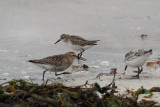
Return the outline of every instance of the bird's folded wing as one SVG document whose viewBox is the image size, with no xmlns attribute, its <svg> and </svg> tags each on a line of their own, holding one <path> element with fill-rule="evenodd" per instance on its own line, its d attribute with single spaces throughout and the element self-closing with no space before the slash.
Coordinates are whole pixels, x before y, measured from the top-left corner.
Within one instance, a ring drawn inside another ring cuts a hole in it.
<svg viewBox="0 0 160 107">
<path fill-rule="evenodd" d="M 78 36 L 70 36 L 71 38 L 70 39 L 73 45 L 77 45 L 84 46 L 86 45 L 86 41 L 88 41 L 83 38 Z"/>
<path fill-rule="evenodd" d="M 96 42 L 100 40 L 97 40 L 89 41 L 91 40 L 85 40 L 84 38 L 77 36 L 71 36 L 71 38 L 70 39 L 74 46 L 75 45 L 85 46 L 88 45 L 98 45 L 95 43 L 98 43 Z"/>
<path fill-rule="evenodd" d="M 63 54 L 61 55 L 56 55 L 47 57 L 42 59 L 36 60 L 30 60 L 29 62 L 41 64 L 46 64 L 60 66 L 61 65 L 63 61 L 60 61 L 65 59 L 63 58 L 65 58 Z"/>
<path fill-rule="evenodd" d="M 140 50 L 134 50 L 129 52 L 125 55 L 125 59 L 129 61 L 130 60 L 134 59 L 145 54 L 146 51 L 142 49 L 138 49 Z"/>
</svg>

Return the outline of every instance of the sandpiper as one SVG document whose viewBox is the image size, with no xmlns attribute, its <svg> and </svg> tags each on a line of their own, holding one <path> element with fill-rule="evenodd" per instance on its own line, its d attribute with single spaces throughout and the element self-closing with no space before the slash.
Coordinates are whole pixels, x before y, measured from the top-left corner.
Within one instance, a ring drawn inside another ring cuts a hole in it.
<svg viewBox="0 0 160 107">
<path fill-rule="evenodd" d="M 78 58 L 76 54 L 73 52 L 66 52 L 68 53 L 57 55 L 51 56 L 41 59 L 33 60 L 29 60 L 29 62 L 31 62 L 35 64 L 41 68 L 45 70 L 43 73 L 43 79 L 41 80 L 44 80 L 44 75 L 46 71 L 48 71 L 55 72 L 56 77 L 57 75 L 66 74 L 71 74 L 68 72 L 64 72 L 60 74 L 57 74 L 57 72 L 60 72 L 65 70 L 70 67 L 73 63 L 74 60 Z M 80 59 L 83 60 L 82 56 Z"/>
<path fill-rule="evenodd" d="M 83 52 L 88 49 L 95 45 L 97 45 L 97 41 L 101 41 L 99 40 L 87 40 L 79 36 L 64 34 L 62 34 L 60 38 L 56 43 L 55 41 L 55 44 L 61 41 L 65 42 L 68 46 L 72 48 L 73 50 L 80 51 L 79 55 L 78 53 L 78 58 L 80 58 L 81 57 Z"/>
<path fill-rule="evenodd" d="M 149 57 L 152 53 L 152 49 L 145 51 L 147 50 L 141 49 L 137 49 L 139 50 L 132 50 L 125 55 L 125 64 L 126 62 L 125 70 L 126 70 L 128 66 L 129 66 L 133 68 L 138 68 L 138 74 L 135 76 L 133 76 L 139 78 L 139 74 L 143 71 L 143 67 L 142 67 L 145 63 Z M 140 68 L 141 66 L 141 70 Z"/>
</svg>

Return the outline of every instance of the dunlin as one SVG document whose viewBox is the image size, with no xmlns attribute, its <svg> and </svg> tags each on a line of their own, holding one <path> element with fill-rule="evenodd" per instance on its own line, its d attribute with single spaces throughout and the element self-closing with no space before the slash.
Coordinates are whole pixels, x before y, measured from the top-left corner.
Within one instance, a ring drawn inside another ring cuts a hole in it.
<svg viewBox="0 0 160 107">
<path fill-rule="evenodd" d="M 138 68 L 138 74 L 135 76 L 133 76 L 139 78 L 139 74 L 143 71 L 143 67 L 142 67 L 145 63 L 149 57 L 152 53 L 152 49 L 148 50 L 147 51 L 143 49 L 138 49 L 140 50 L 133 50 L 129 52 L 125 55 L 125 62 L 126 64 L 125 71 L 129 65 L 130 67 L 134 68 Z"/>
<path fill-rule="evenodd" d="M 79 36 L 64 34 L 62 34 L 60 38 L 56 43 L 55 41 L 55 44 L 61 41 L 65 42 L 68 46 L 72 48 L 73 50 L 80 51 L 79 55 L 78 53 L 78 58 L 80 58 L 81 57 L 83 52 L 88 49 L 95 45 L 97 45 L 97 41 L 100 41 L 98 40 L 87 40 Z"/>
<path fill-rule="evenodd" d="M 73 52 L 66 52 L 68 53 L 58 55 L 50 56 L 42 59 L 34 60 L 29 60 L 29 62 L 31 62 L 35 64 L 41 68 L 45 70 L 43 73 L 43 79 L 41 80 L 44 80 L 44 75 L 46 71 L 48 71 L 55 72 L 56 77 L 57 75 L 61 75 L 56 73 L 59 72 L 60 72 L 65 70 L 70 67 L 73 63 L 74 60 L 78 58 L 76 54 Z M 69 74 L 69 72 L 62 72 L 64 73 L 60 73 L 63 74 Z M 83 58 L 79 58 L 82 60 L 83 60 Z"/>
</svg>

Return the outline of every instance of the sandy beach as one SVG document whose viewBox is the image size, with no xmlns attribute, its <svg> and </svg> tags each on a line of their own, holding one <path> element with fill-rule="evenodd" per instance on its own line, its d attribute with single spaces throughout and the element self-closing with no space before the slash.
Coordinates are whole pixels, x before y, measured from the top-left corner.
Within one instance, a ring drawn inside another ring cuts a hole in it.
<svg viewBox="0 0 160 107">
<path fill-rule="evenodd" d="M 127 92 L 126 90 L 128 89 L 133 91 L 137 91 L 142 86 L 147 89 L 149 90 L 150 89 L 153 87 L 159 87 L 160 85 L 160 83 L 157 81 L 160 81 L 160 73 L 152 74 L 154 73 L 141 74 L 140 78 L 138 79 L 134 79 L 130 76 L 132 76 L 136 74 L 134 73 L 131 75 L 132 74 L 120 75 L 122 76 L 118 75 L 117 74 L 115 82 L 116 86 L 118 86 L 119 87 L 115 90 L 119 91 L 117 92 L 121 94 L 126 94 Z M 76 86 L 86 84 L 84 83 L 88 80 L 88 83 L 91 84 L 95 83 L 96 82 L 102 87 L 107 85 L 110 84 L 113 78 L 113 76 L 101 76 L 100 79 L 95 79 L 95 77 L 93 77 L 93 79 L 86 79 L 88 78 L 81 80 L 83 79 L 77 78 L 72 80 L 66 81 L 64 83 L 69 86 Z M 153 92 L 153 96 L 150 98 L 145 98 L 144 96 L 150 95 L 148 94 L 143 94 L 139 95 L 139 99 L 138 99 L 139 101 L 143 99 L 150 100 L 150 101 L 154 101 L 158 102 L 157 105 L 160 105 L 160 92 Z M 86 74 L 86 73 L 82 73 L 81 76 L 87 75 Z"/>
<path fill-rule="evenodd" d="M 65 45 L 64 43 L 54 44 L 59 38 L 61 34 L 69 34 L 78 35 L 90 40 L 99 40 L 98 45 L 86 51 L 82 56 L 88 60 L 83 63 L 89 66 L 89 71 L 80 71 L 67 75 L 62 75 L 60 80 L 56 79 L 57 77 L 52 73 L 47 72 L 44 79 L 51 79 L 54 81 L 58 81 L 70 86 L 74 86 L 84 84 L 88 80 L 90 84 L 96 82 L 103 86 L 109 84 L 112 80 L 113 76 L 102 76 L 100 80 L 94 78 L 100 73 L 109 73 L 111 68 L 117 68 L 118 73 L 124 73 L 125 64 L 124 59 L 127 52 L 133 49 L 140 49 L 142 48 L 147 50 L 152 49 L 153 53 L 147 61 L 150 62 L 156 62 L 160 52 L 159 46 L 160 36 L 160 10 L 160 0 L 100 0 L 44 0 L 0 0 L 0 18 L 1 22 L 0 27 L 0 77 L 0 84 L 15 78 L 20 79 L 24 79 L 33 78 L 35 83 L 42 83 L 42 76 L 43 70 L 32 64 L 27 62 L 29 59 L 38 59 L 53 55 L 65 53 L 69 51 L 74 51 Z M 138 70 L 133 68 L 128 68 L 125 75 L 117 75 L 115 82 L 118 87 L 117 89 L 121 94 L 125 94 L 126 88 L 136 90 L 142 86 L 147 89 L 160 86 L 160 68 L 150 69 L 144 65 L 144 71 L 147 74 L 141 74 L 139 79 L 131 79 L 131 75 L 136 75 L 131 71 Z M 160 103 L 160 93 L 153 93 L 154 95 L 150 98 L 145 98 L 149 100 L 154 100 Z M 142 39 L 140 35 L 148 35 L 146 39 Z M 79 65 L 76 60 L 73 65 Z M 71 72 L 71 67 L 65 71 Z M 142 94 L 139 99 L 139 100 L 144 98 Z"/>
</svg>

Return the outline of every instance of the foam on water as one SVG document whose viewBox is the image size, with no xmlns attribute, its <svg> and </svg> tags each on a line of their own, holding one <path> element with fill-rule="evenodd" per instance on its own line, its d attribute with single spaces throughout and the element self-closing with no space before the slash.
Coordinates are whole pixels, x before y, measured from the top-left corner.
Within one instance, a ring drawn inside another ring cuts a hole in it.
<svg viewBox="0 0 160 107">
<path fill-rule="evenodd" d="M 9 76 L 9 73 L 3 73 L 2 75 L 6 77 Z"/>
<path fill-rule="evenodd" d="M 25 79 L 29 80 L 30 76 L 23 76 L 23 79 Z"/>
<path fill-rule="evenodd" d="M 111 64 L 107 61 L 104 61 L 100 62 L 100 65 L 109 66 Z"/>
</svg>

